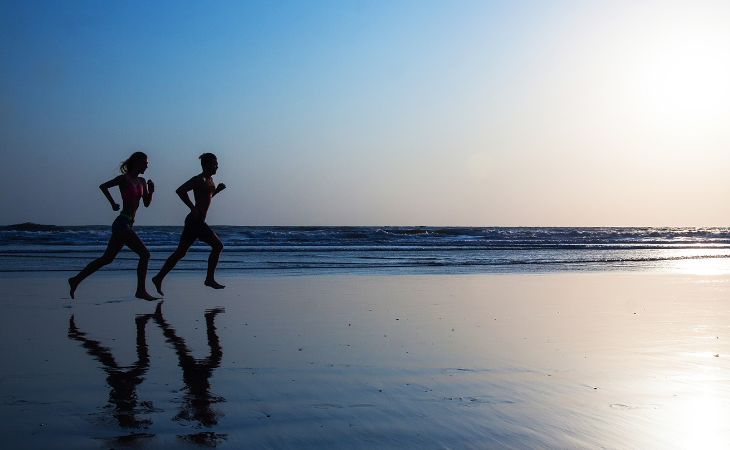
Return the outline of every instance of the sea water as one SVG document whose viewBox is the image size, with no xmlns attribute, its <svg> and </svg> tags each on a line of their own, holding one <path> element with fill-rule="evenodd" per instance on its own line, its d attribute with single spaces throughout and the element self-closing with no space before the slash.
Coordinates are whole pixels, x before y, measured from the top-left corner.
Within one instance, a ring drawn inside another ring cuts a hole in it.
<svg viewBox="0 0 730 450">
<path fill-rule="evenodd" d="M 730 228 L 648 228 L 502 227 L 276 227 L 212 226 L 225 245 L 218 269 L 226 271 L 268 273 L 400 273 L 465 273 L 628 270 L 675 270 L 692 261 L 710 262 L 716 270 L 730 269 Z M 111 233 L 111 226 L 50 226 L 24 224 L 0 228 L 0 271 L 76 271 L 103 252 Z M 157 269 L 177 245 L 182 228 L 170 226 L 139 226 L 134 228 L 152 253 L 151 269 Z M 198 240 L 175 270 L 204 270 L 207 263 L 208 246 Z M 135 270 L 137 257 L 125 248 L 116 260 L 103 270 Z"/>
</svg>

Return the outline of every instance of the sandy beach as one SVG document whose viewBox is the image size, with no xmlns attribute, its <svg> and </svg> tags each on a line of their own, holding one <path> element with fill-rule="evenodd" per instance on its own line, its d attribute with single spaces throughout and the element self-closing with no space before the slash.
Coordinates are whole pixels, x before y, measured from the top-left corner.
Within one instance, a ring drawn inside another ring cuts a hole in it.
<svg viewBox="0 0 730 450">
<path fill-rule="evenodd" d="M 131 445 L 153 448 L 215 446 L 227 448 L 721 448 L 729 443 L 730 315 L 727 307 L 730 279 L 726 274 L 586 273 L 454 275 L 414 275 L 220 276 L 229 287 L 219 292 L 203 288 L 199 273 L 176 273 L 168 279 L 164 303 L 136 300 L 126 295 L 133 283 L 132 273 L 102 273 L 88 280 L 72 303 L 65 292 L 63 273 L 3 274 L 0 289 L 3 301 L 0 394 L 1 429 L 8 448 L 107 448 Z"/>
</svg>

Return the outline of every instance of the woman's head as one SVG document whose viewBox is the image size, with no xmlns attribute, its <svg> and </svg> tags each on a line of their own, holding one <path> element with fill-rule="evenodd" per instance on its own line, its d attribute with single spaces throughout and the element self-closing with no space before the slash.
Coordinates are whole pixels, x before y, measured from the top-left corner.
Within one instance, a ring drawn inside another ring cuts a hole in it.
<svg viewBox="0 0 730 450">
<path fill-rule="evenodd" d="M 131 172 L 142 173 L 146 170 L 148 163 L 147 161 L 148 157 L 144 152 L 139 151 L 134 153 L 127 159 L 121 163 L 120 168 L 121 173 L 124 174 Z"/>
</svg>

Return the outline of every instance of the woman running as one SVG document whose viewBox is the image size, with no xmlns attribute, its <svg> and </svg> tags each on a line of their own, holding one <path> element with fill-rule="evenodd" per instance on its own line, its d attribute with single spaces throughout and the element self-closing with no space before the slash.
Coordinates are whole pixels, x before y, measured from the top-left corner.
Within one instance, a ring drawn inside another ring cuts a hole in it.
<svg viewBox="0 0 730 450">
<path fill-rule="evenodd" d="M 137 288 L 135 296 L 140 299 L 151 300 L 158 299 L 148 293 L 145 286 L 147 269 L 150 253 L 144 244 L 132 228 L 136 212 L 142 199 L 146 208 L 151 204 L 155 184 L 150 180 L 146 181 L 139 175 L 144 173 L 148 166 L 148 159 L 146 154 L 142 152 L 136 152 L 120 165 L 121 175 L 100 185 L 99 187 L 115 212 L 121 208 L 114 200 L 109 191 L 110 187 L 119 186 L 123 204 L 121 213 L 112 224 L 112 234 L 104 254 L 90 263 L 80 272 L 75 276 L 68 279 L 72 300 L 78 286 L 84 279 L 104 266 L 112 262 L 118 253 L 125 245 L 139 255 L 139 261 L 137 269 Z"/>
</svg>

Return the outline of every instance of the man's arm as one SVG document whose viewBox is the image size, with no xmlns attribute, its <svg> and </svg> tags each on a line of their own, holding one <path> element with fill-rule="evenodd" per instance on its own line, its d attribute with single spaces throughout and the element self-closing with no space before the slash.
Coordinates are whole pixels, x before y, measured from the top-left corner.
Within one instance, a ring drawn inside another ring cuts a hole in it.
<svg viewBox="0 0 730 450">
<path fill-rule="evenodd" d="M 211 196 L 212 198 L 223 190 L 226 189 L 226 185 L 223 183 L 219 183 L 214 191 Z"/>
<path fill-rule="evenodd" d="M 193 177 L 182 185 L 176 190 L 176 193 L 180 198 L 185 205 L 189 207 L 191 211 L 195 211 L 195 206 L 192 202 L 189 197 L 188 192 L 192 190 L 196 187 L 199 182 L 199 176 Z"/>
<path fill-rule="evenodd" d="M 120 205 L 115 202 L 109 191 L 109 188 L 120 185 L 121 182 L 124 176 L 120 175 L 109 181 L 102 183 L 99 187 L 102 192 L 109 202 L 111 206 L 114 211 L 118 211 L 120 209 Z"/>
</svg>

